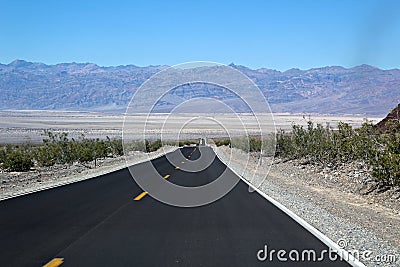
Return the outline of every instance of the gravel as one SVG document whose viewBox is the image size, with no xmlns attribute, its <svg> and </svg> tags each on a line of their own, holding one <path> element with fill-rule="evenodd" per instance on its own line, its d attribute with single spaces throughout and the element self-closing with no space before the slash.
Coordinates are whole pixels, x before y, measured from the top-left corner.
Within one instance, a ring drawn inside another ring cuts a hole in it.
<svg viewBox="0 0 400 267">
<path fill-rule="evenodd" d="M 287 161 L 280 159 L 264 158 L 260 167 L 259 164 L 259 155 L 246 153 L 239 149 L 224 147 L 219 147 L 214 149 L 223 162 L 229 162 L 228 166 L 261 190 L 288 208 L 335 242 L 341 240 L 345 242 L 347 250 L 357 250 L 361 253 L 368 250 L 372 253 L 370 259 L 358 258 L 367 266 L 400 266 L 400 213 L 399 192 L 397 188 L 378 193 L 379 190 L 370 190 L 376 185 L 363 163 L 357 162 L 336 168 L 311 165 L 301 161 Z M 373 258 L 377 257 L 387 257 L 387 255 L 395 255 L 396 259 L 394 262 L 379 262 Z M 246 163 L 245 158 L 250 158 L 245 169 Z"/>
</svg>

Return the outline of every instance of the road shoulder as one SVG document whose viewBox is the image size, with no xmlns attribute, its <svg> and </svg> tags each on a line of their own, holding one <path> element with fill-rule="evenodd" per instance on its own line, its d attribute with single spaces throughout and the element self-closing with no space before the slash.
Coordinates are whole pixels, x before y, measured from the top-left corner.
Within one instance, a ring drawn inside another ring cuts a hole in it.
<svg viewBox="0 0 400 267">
<path fill-rule="evenodd" d="M 397 262 L 380 263 L 375 261 L 362 261 L 368 266 L 400 266 L 400 244 L 397 237 L 400 236 L 400 216 L 397 210 L 373 202 L 369 199 L 351 192 L 347 192 L 340 187 L 336 187 L 331 184 L 316 181 L 321 180 L 319 174 L 298 166 L 294 163 L 278 161 L 272 165 L 269 174 L 264 167 L 257 174 L 258 179 L 250 176 L 255 172 L 244 171 L 246 153 L 237 149 L 233 149 L 229 167 L 244 175 L 243 177 L 258 186 L 259 190 L 271 197 L 283 205 L 334 241 L 344 240 L 346 244 L 345 249 L 350 250 L 356 249 L 361 252 L 371 250 L 374 256 L 389 255 L 393 254 L 397 256 Z M 229 161 L 230 150 L 224 146 L 216 149 L 218 155 Z M 255 157 L 249 156 L 248 169 L 254 170 L 259 160 Z"/>
</svg>

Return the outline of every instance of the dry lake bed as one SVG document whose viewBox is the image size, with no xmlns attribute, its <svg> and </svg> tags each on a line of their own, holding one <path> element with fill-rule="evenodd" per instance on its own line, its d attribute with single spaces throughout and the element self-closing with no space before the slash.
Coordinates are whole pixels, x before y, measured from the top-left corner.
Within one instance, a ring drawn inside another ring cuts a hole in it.
<svg viewBox="0 0 400 267">
<path fill-rule="evenodd" d="M 142 138 L 145 132 L 147 138 L 159 138 L 161 133 L 163 138 L 174 139 L 179 135 L 180 140 L 187 138 L 231 136 L 244 135 L 246 132 L 250 134 L 258 134 L 260 124 L 263 131 L 271 132 L 275 129 L 280 129 L 290 130 L 292 123 L 305 125 L 309 119 L 316 123 L 329 123 L 332 127 L 336 127 L 339 121 L 345 122 L 357 127 L 361 125 L 366 117 L 361 115 L 352 115 L 334 116 L 330 115 L 278 114 L 258 114 L 256 118 L 247 114 L 169 114 L 138 114 L 126 116 L 119 114 L 92 112 L 54 111 L 0 111 L 0 143 L 21 143 L 25 142 L 38 143 L 42 142 L 44 129 L 51 130 L 57 132 L 67 132 L 72 136 L 78 136 L 82 134 L 90 138 L 122 137 L 129 139 L 137 139 Z M 367 118 L 375 123 L 383 118 Z"/>
</svg>

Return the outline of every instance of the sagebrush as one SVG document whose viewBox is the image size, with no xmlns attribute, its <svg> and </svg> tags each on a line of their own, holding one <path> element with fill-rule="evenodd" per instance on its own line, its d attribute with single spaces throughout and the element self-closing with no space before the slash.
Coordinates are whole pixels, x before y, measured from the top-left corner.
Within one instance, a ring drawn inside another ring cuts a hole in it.
<svg viewBox="0 0 400 267">
<path fill-rule="evenodd" d="M 321 124 L 315 124 L 309 120 L 307 127 L 296 125 L 292 125 L 292 131 L 287 133 L 281 129 L 278 133 L 277 138 L 276 155 L 282 157 L 290 159 L 304 159 L 310 162 L 334 167 L 339 164 L 359 160 L 364 162 L 371 168 L 371 172 L 375 179 L 385 185 L 393 186 L 400 185 L 400 136 L 398 132 L 394 131 L 385 133 L 368 121 L 365 121 L 360 128 L 355 129 L 347 123 L 339 122 L 337 130 L 333 130 L 328 123 L 325 127 Z"/>
</svg>

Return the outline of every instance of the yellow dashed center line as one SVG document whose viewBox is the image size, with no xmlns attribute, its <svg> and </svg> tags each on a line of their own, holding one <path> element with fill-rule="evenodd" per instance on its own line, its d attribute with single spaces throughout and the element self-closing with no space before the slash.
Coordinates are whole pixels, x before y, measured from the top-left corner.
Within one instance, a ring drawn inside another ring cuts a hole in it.
<svg viewBox="0 0 400 267">
<path fill-rule="evenodd" d="M 59 266 L 63 263 L 64 259 L 65 258 L 55 258 L 53 259 L 49 262 L 42 267 L 55 267 Z"/>
<path fill-rule="evenodd" d="M 134 200 L 137 201 L 141 200 L 141 199 L 149 193 L 146 192 L 142 192 L 141 194 L 137 196 Z"/>
<path fill-rule="evenodd" d="M 193 153 L 195 152 L 196 148 L 189 154 L 188 158 L 190 158 Z M 187 160 L 187 159 L 186 158 L 186 160 Z M 182 163 L 183 163 L 183 162 L 182 161 Z"/>
<path fill-rule="evenodd" d="M 44 266 L 47 267 L 53 267 L 53 266 L 55 267 L 60 265 L 61 263 L 62 265 L 63 259 L 57 259 L 59 258 L 55 259 L 50 262 L 46 265 Z M 137 201 L 141 200 L 141 199 L 149 193 L 146 192 L 142 192 L 141 194 L 137 196 L 134 200 Z M 47 265 L 50 264 L 55 260 L 61 260 L 61 262 L 57 265 Z M 167 179 L 171 176 L 168 174 L 163 177 L 166 179 Z M 190 157 L 197 148 L 195 148 L 188 157 L 190 158 Z M 178 166 L 177 166 L 174 168 L 178 170 L 181 168 Z M 181 163 L 183 164 L 186 163 L 182 161 Z"/>
<path fill-rule="evenodd" d="M 149 193 L 146 192 L 142 192 L 141 194 L 137 196 L 134 200 L 137 201 L 141 200 L 141 199 Z M 171 176 L 168 174 L 163 177 L 166 179 L 167 179 Z"/>
</svg>

